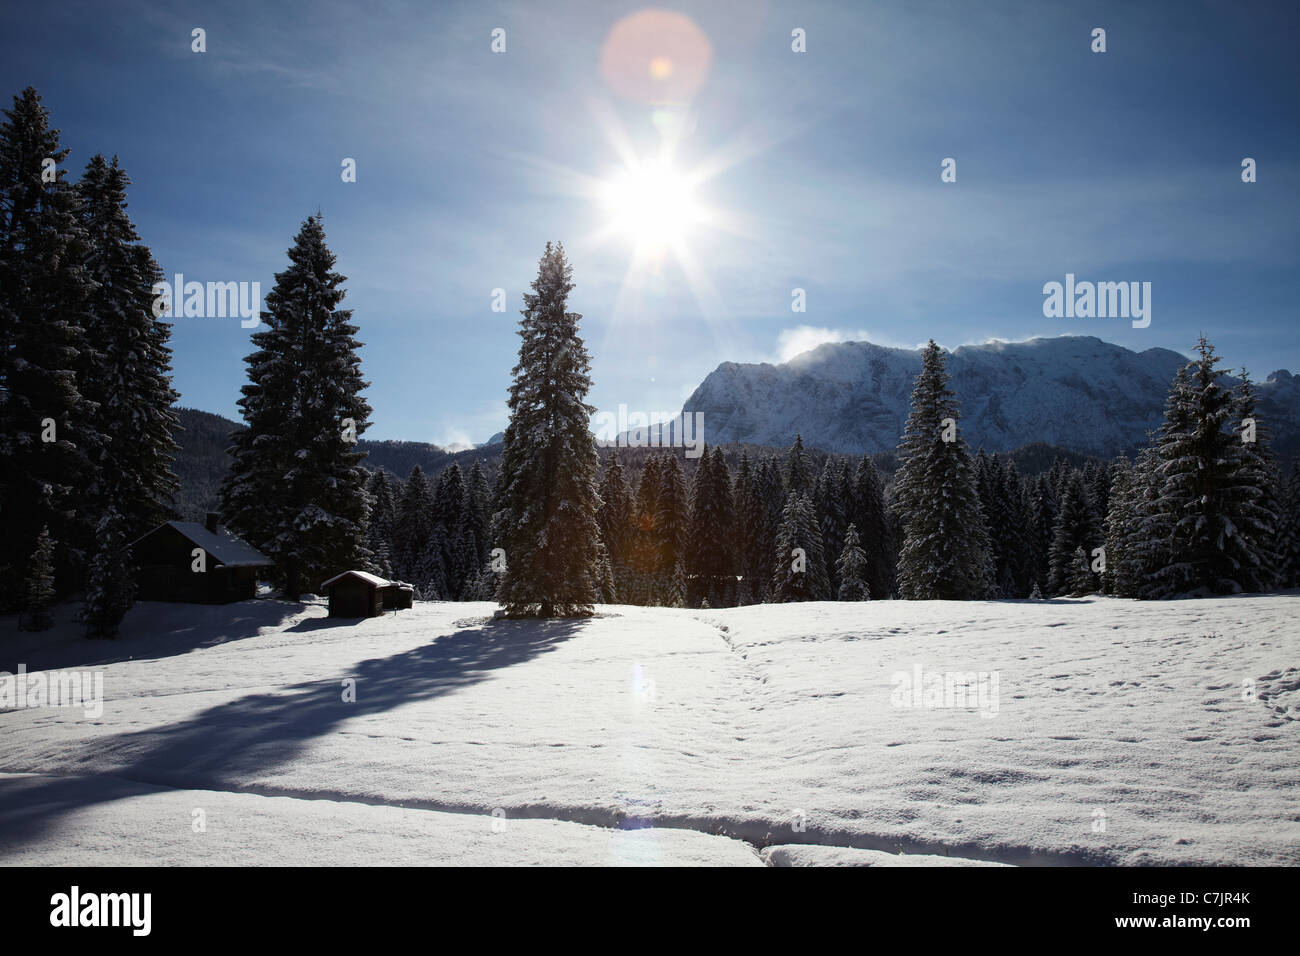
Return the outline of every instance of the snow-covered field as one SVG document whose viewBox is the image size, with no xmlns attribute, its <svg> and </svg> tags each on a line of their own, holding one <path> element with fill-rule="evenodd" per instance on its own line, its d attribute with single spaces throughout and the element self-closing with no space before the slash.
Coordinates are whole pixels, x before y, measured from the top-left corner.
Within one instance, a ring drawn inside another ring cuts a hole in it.
<svg viewBox="0 0 1300 956">
<path fill-rule="evenodd" d="M 0 711 L 0 861 L 10 864 L 521 864 L 893 865 L 990 862 L 1025 864 L 1300 864 L 1300 593 L 1146 604 L 1122 601 L 819 603 L 697 611 L 614 606 L 580 622 L 492 622 L 490 604 L 430 604 L 360 622 L 329 620 L 323 606 L 260 601 L 222 607 L 144 604 L 131 611 L 118 642 L 87 642 L 70 621 L 41 636 L 17 632 L 12 618 L 0 621 L 0 670 L 101 669 L 105 698 L 102 716 L 48 707 Z M 949 706 L 898 689 L 919 667 L 924 675 L 981 674 L 986 696 Z"/>
</svg>

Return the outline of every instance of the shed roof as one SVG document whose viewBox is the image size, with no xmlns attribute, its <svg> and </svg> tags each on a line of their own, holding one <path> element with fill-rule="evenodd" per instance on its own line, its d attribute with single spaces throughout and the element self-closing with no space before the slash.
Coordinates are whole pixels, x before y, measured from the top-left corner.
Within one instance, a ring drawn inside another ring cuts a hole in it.
<svg viewBox="0 0 1300 956">
<path fill-rule="evenodd" d="M 348 570 L 322 583 L 321 588 L 322 590 L 327 588 L 344 577 L 352 576 L 376 587 L 385 587 L 393 583 L 383 578 L 365 571 L 353 570 Z"/>
<path fill-rule="evenodd" d="M 169 526 L 223 565 L 229 567 L 252 567 L 273 565 L 273 561 L 220 526 L 216 532 L 209 531 L 203 524 L 197 522 L 169 521 L 147 533 L 131 544 L 135 545 L 158 532 L 161 528 Z"/>
</svg>

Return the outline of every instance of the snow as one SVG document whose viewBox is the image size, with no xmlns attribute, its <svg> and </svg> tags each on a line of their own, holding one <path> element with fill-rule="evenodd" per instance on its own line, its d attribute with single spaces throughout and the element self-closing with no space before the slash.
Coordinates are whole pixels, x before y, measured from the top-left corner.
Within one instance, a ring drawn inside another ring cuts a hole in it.
<svg viewBox="0 0 1300 956">
<path fill-rule="evenodd" d="M 68 708 L 0 710 L 0 861 L 25 864 L 165 862 L 266 863 L 647 863 L 899 865 L 986 862 L 1022 864 L 1300 864 L 1300 634 L 1294 626 L 1300 591 L 1279 595 L 1142 603 L 1100 598 L 1056 601 L 809 603 L 700 611 L 612 606 L 581 622 L 492 621 L 493 603 L 430 603 L 358 622 L 328 619 L 324 605 L 260 600 L 221 607 L 143 604 L 130 611 L 118 642 L 85 642 L 66 605 L 50 633 L 15 633 L 8 618 L 0 670 L 98 667 L 104 672 L 105 705 L 98 720 Z M 899 706 L 893 677 L 919 665 L 927 672 L 997 672 L 996 708 Z M 195 808 L 206 810 L 206 833 L 190 829 Z"/>
</svg>

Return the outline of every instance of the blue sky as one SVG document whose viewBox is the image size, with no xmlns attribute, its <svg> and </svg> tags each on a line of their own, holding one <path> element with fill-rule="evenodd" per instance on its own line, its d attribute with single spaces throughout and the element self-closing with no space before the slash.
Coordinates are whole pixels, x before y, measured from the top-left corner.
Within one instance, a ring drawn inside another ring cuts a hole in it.
<svg viewBox="0 0 1300 956">
<path fill-rule="evenodd" d="M 1296 4 L 1193 0 L 1178 3 L 894 2 L 661 4 L 691 20 L 693 45 L 634 28 L 635 50 L 666 61 L 664 89 L 601 69 L 614 25 L 645 5 L 615 2 L 353 4 L 313 2 L 9 4 L 0 12 L 0 96 L 36 85 L 62 134 L 74 175 L 94 152 L 116 153 L 133 179 L 129 211 L 166 272 L 199 281 L 260 281 L 265 294 L 301 221 L 319 208 L 354 310 L 374 414 L 368 437 L 452 443 L 483 440 L 502 427 L 521 299 L 547 239 L 563 239 L 576 274 L 570 308 L 583 314 L 599 408 L 673 411 L 720 361 L 774 361 L 797 347 L 840 336 L 910 347 L 932 336 L 945 345 L 1079 333 L 1137 348 L 1189 350 L 1203 330 L 1235 368 L 1300 370 L 1295 281 L 1300 263 L 1300 154 L 1294 48 L 1300 25 Z M 681 250 L 644 257 L 635 231 L 610 231 L 611 207 L 592 194 L 592 182 L 616 179 L 628 156 L 657 156 L 667 128 L 675 130 L 675 169 L 709 173 L 693 193 L 711 217 L 681 231 Z M 185 318 L 174 328 L 175 382 L 185 405 L 235 417 L 250 333 L 236 318 Z M 1136 330 L 1124 319 L 1045 319 L 1042 286 L 1071 272 L 1081 280 L 1152 282 L 1152 325 Z M 940 182 L 942 158 L 957 159 L 957 183 Z M 1107 30 L 1107 52 L 1090 52 L 1092 28 Z M 1258 182 L 1242 183 L 1240 162 L 1257 160 Z M 205 29 L 207 53 L 191 53 L 192 28 Z M 357 182 L 341 181 L 342 158 L 356 158 Z M 806 289 L 806 312 L 791 312 L 792 288 Z M 491 311 L 493 289 L 505 288 L 508 312 Z M 806 53 L 791 51 L 792 29 L 806 30 Z M 506 30 L 506 53 L 491 52 L 493 29 Z"/>
</svg>

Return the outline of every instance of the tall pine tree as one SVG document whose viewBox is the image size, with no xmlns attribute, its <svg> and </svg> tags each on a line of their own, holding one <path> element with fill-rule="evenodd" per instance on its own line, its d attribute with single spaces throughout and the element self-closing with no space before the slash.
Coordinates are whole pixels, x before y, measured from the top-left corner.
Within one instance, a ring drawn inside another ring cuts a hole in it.
<svg viewBox="0 0 1300 956">
<path fill-rule="evenodd" d="M 350 310 L 340 309 L 346 277 L 334 271 L 336 258 L 326 245 L 320 215 L 307 218 L 289 250 L 290 267 L 276 275 L 275 287 L 266 295 L 265 329 L 252 335 L 256 351 L 246 358 L 250 379 L 239 402 L 247 427 L 233 435 L 233 464 L 220 493 L 228 524 L 277 563 L 286 596 L 295 601 L 303 590 L 315 590 L 326 576 L 367 565 L 365 474 L 355 440 L 367 428 L 370 409 L 361 394 L 365 388 Z"/>
<path fill-rule="evenodd" d="M 505 433 L 502 467 L 504 476 L 502 532 L 507 568 L 497 594 L 509 615 L 572 616 L 591 614 L 597 596 L 593 583 L 599 577 L 596 473 L 600 462 L 589 424 L 595 409 L 584 401 L 591 384 L 589 357 L 578 331 L 579 314 L 566 312 L 567 298 L 573 287 L 572 272 L 561 245 L 548 243 L 521 314 L 519 357 L 509 395 L 510 421 Z"/>
</svg>

